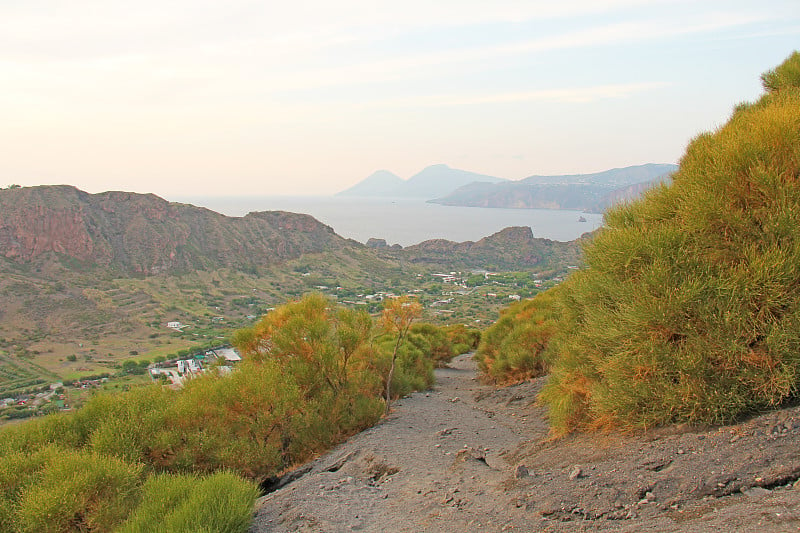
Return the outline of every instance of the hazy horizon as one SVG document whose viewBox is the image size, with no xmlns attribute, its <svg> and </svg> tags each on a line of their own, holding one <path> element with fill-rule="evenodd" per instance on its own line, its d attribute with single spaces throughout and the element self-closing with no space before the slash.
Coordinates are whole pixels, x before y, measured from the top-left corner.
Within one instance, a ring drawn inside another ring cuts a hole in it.
<svg viewBox="0 0 800 533">
<path fill-rule="evenodd" d="M 434 163 L 517 181 L 532 174 L 576 174 L 647 163 L 676 163 L 693 137 L 724 123 L 737 103 L 755 100 L 761 92 L 759 75 L 782 62 L 797 47 L 800 13 L 794 0 L 737 1 L 635 0 L 541 2 L 454 0 L 393 2 L 346 0 L 334 4 L 313 0 L 278 5 L 239 0 L 224 3 L 80 1 L 67 3 L 46 1 L 0 4 L 0 73 L 5 97 L 0 101 L 3 185 L 71 184 L 89 192 L 119 190 L 174 195 L 331 195 L 355 184 L 379 169 L 407 178 Z"/>
<path fill-rule="evenodd" d="M 448 206 L 430 203 L 418 198 L 377 198 L 287 195 L 277 196 L 176 196 L 170 200 L 207 208 L 227 216 L 240 217 L 252 211 L 285 211 L 308 214 L 332 228 L 339 235 L 365 244 L 369 238 L 385 239 L 388 245 L 399 244 L 405 247 L 433 239 L 443 239 L 456 242 L 477 241 L 512 226 L 531 227 L 534 237 L 564 242 L 573 240 L 602 226 L 603 214 L 589 213 L 574 210 L 540 209 L 518 209 Z"/>
</svg>

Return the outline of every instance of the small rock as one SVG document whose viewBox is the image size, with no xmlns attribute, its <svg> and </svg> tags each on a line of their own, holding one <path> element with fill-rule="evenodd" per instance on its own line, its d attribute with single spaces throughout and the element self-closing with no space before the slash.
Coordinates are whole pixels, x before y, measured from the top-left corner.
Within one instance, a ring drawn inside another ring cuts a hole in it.
<svg viewBox="0 0 800 533">
<path fill-rule="evenodd" d="M 515 470 L 514 475 L 515 479 L 521 479 L 527 477 L 530 475 L 528 470 L 526 466 L 522 465 L 518 465 Z"/>
<path fill-rule="evenodd" d="M 677 451 L 678 456 L 679 455 L 681 455 L 685 454 L 685 450 L 681 448 L 680 447 Z"/>
<path fill-rule="evenodd" d="M 759 497 L 771 493 L 771 491 L 762 487 L 756 487 L 752 487 L 743 491 L 744 494 L 750 497 Z"/>
<path fill-rule="evenodd" d="M 526 507 L 526 503 L 524 499 L 520 498 L 514 498 L 511 500 L 511 504 L 515 506 L 517 508 L 521 508 Z"/>
<path fill-rule="evenodd" d="M 652 502 L 656 499 L 653 493 L 649 491 L 645 493 L 645 500 L 649 501 L 647 502 Z"/>
<path fill-rule="evenodd" d="M 546 516 L 555 514 L 562 510 L 562 503 L 555 500 L 545 500 L 540 502 L 536 505 L 536 509 L 542 516 Z"/>
<path fill-rule="evenodd" d="M 569 475 L 569 480 L 572 481 L 579 478 L 583 476 L 583 473 L 581 469 L 578 465 L 575 465 Z"/>
</svg>

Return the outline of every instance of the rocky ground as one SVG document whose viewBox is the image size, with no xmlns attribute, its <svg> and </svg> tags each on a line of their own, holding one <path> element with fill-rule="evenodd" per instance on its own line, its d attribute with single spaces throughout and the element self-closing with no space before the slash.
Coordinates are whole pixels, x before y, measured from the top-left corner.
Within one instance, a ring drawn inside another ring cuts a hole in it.
<svg viewBox="0 0 800 533">
<path fill-rule="evenodd" d="M 469 356 L 459 356 L 446 368 L 437 370 L 437 384 L 432 391 L 412 395 L 394 404 L 391 415 L 381 424 L 358 435 L 296 473 L 284 486 L 260 499 L 250 533 L 298 531 L 312 532 L 369 531 L 403 532 L 526 531 L 718 531 L 769 532 L 800 531 L 800 406 L 772 412 L 735 425 L 703 429 L 679 428 L 636 436 L 576 435 L 556 440 L 549 439 L 543 409 L 531 404 L 543 381 L 539 380 L 496 390 L 475 380 L 475 364 Z"/>
</svg>

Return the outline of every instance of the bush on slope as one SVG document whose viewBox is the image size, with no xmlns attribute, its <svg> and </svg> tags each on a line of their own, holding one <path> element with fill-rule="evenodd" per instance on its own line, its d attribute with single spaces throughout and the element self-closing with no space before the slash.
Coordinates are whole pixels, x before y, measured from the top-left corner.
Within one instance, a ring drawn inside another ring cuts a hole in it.
<svg viewBox="0 0 800 533">
<path fill-rule="evenodd" d="M 559 313 L 556 296 L 559 291 L 555 288 L 538 294 L 534 298 L 514 303 L 502 311 L 499 319 L 483 333 L 475 358 L 483 377 L 497 384 L 506 384 L 518 382 L 537 377 L 547 373 L 551 362 L 546 357 L 546 349 L 556 330 Z"/>
<path fill-rule="evenodd" d="M 549 406 L 551 422 L 557 433 L 583 428 L 618 427 L 643 428 L 677 422 L 722 423 L 752 411 L 778 405 L 796 394 L 800 377 L 800 55 L 796 51 L 784 64 L 762 76 L 766 92 L 757 103 L 738 106 L 728 123 L 714 132 L 700 135 L 690 143 L 672 182 L 649 192 L 642 200 L 608 211 L 604 229 L 585 247 L 586 268 L 570 277 L 561 290 L 562 318 L 550 348 L 555 359 L 550 379 L 540 398 Z"/>
</svg>

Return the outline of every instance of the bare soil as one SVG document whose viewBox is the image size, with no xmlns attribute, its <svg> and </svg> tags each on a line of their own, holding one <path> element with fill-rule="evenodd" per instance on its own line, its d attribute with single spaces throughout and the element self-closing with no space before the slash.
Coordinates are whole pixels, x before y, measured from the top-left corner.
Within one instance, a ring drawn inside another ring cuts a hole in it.
<svg viewBox="0 0 800 533">
<path fill-rule="evenodd" d="M 544 379 L 499 389 L 478 383 L 470 355 L 456 357 L 448 367 L 437 371 L 437 384 L 433 390 L 412 395 L 393 404 L 392 413 L 380 424 L 359 434 L 284 480 L 285 486 L 260 498 L 250 533 L 299 531 L 308 532 L 374 531 L 397 532 L 603 531 L 782 532 L 800 530 L 800 406 L 777 410 L 734 425 L 701 429 L 681 427 L 640 435 L 579 434 L 556 440 L 549 438 L 544 410 L 533 403 Z"/>
</svg>

